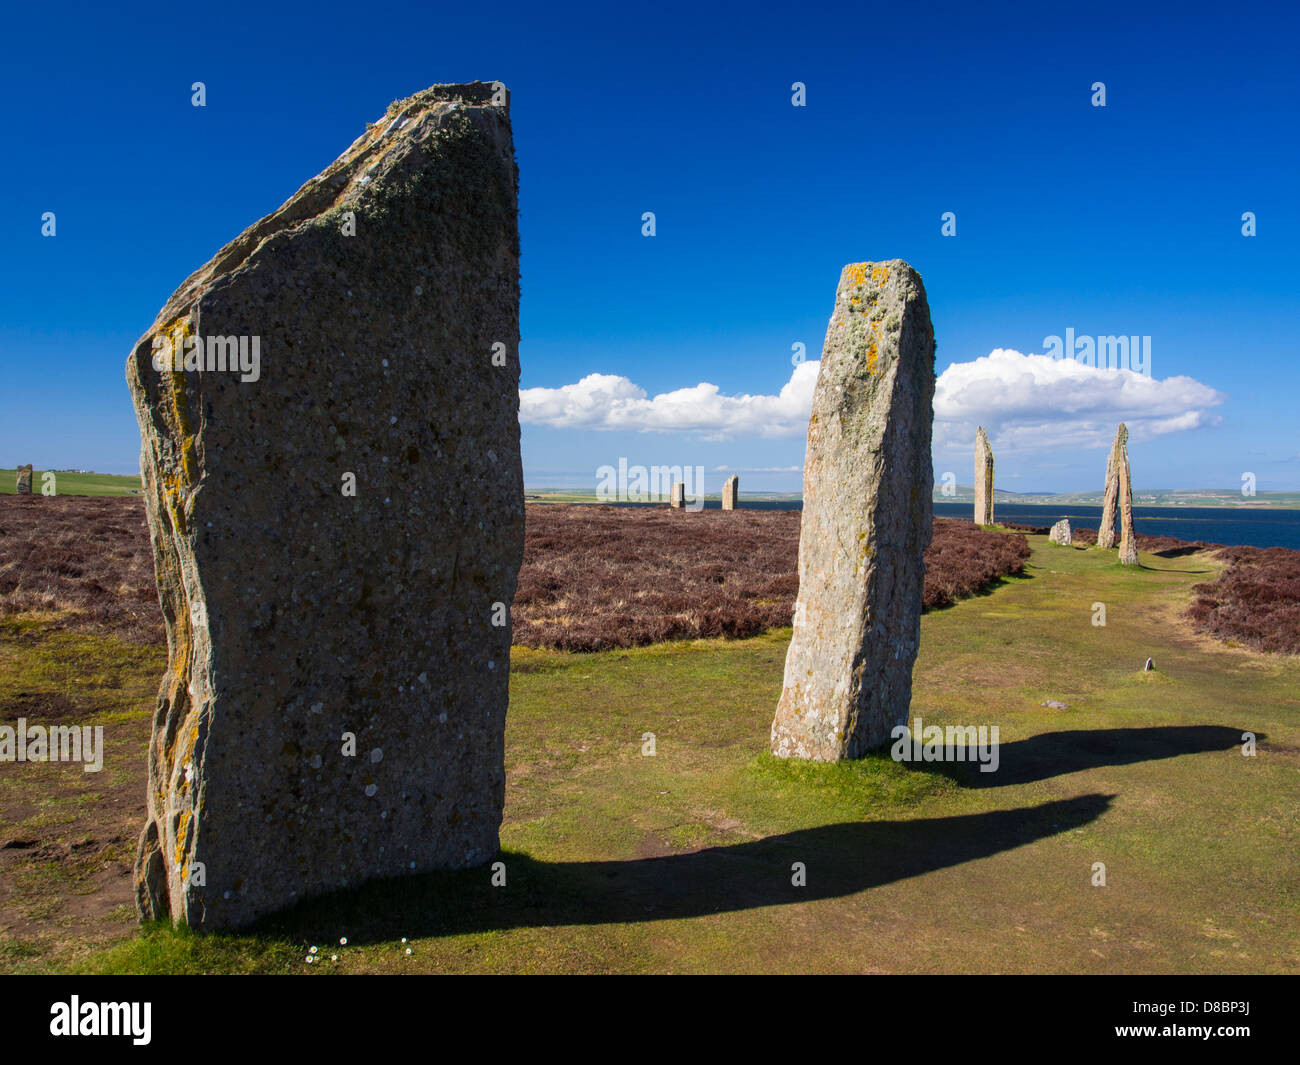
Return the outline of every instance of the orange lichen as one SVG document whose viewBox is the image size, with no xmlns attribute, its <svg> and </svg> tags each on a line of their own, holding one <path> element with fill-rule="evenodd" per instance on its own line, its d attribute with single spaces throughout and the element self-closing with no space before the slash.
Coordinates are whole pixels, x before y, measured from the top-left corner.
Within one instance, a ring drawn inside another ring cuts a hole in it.
<svg viewBox="0 0 1300 1065">
<path fill-rule="evenodd" d="M 185 878 L 184 863 L 184 848 L 186 831 L 190 817 L 189 811 L 183 811 L 178 818 L 176 828 L 176 841 L 174 851 L 174 864 L 180 873 L 181 877 Z"/>
<path fill-rule="evenodd" d="M 878 364 L 878 344 L 881 325 L 878 319 L 870 322 L 870 334 L 868 340 L 866 352 L 866 366 L 868 374 L 874 374 Z"/>
</svg>

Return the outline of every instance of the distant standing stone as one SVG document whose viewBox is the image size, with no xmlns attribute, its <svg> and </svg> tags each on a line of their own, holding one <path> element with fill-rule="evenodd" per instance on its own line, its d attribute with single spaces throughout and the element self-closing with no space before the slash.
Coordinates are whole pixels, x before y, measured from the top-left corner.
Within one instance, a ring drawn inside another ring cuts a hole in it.
<svg viewBox="0 0 1300 1065">
<path fill-rule="evenodd" d="M 738 498 L 738 475 L 733 475 L 724 482 L 722 493 L 722 510 L 732 510 L 736 509 Z"/>
<path fill-rule="evenodd" d="M 993 511 L 994 497 L 994 456 L 985 430 L 981 425 L 977 430 L 975 446 L 975 505 L 974 520 L 977 525 L 989 526 L 994 523 Z"/>
<path fill-rule="evenodd" d="M 910 705 L 913 664 L 919 644 L 925 550 L 931 538 L 933 474 L 931 456 L 935 342 L 922 278 L 903 260 L 887 262 L 850 264 L 842 271 L 820 365 L 808 431 L 799 558 L 799 588 L 782 692 L 771 731 L 771 751 L 775 756 L 830 761 L 859 757 L 890 740 L 891 729 L 906 722 Z"/>
<path fill-rule="evenodd" d="M 30 464 L 17 467 L 16 490 L 16 494 L 31 494 L 33 481 L 33 466 Z"/>
<path fill-rule="evenodd" d="M 1154 666 L 1153 659 L 1149 657 L 1146 661 L 1144 667 L 1144 672 L 1154 671 Z"/>
<path fill-rule="evenodd" d="M 1120 518 L 1121 530 L 1119 553 L 1119 562 L 1124 565 L 1137 565 L 1139 561 L 1135 540 L 1133 524 L 1132 486 L 1129 459 L 1125 448 L 1120 464 L 1119 477 Z"/>
<path fill-rule="evenodd" d="M 139 913 L 205 930 L 238 927 L 298 901 L 374 878 L 487 865 L 498 852 L 505 788 L 504 746 L 511 636 L 508 615 L 523 549 L 524 517 L 519 425 L 517 176 L 506 92 L 497 84 L 434 85 L 392 106 L 335 161 L 272 214 L 252 225 L 177 289 L 127 359 L 127 378 L 141 431 L 144 496 L 168 641 L 168 663 L 153 722 L 145 828 L 136 857 L 135 886 Z"/>
<path fill-rule="evenodd" d="M 1070 524 L 1068 519 L 1061 519 L 1052 526 L 1049 535 L 1049 540 L 1054 543 L 1065 546 L 1070 546 L 1072 543 L 1072 533 Z"/>
<path fill-rule="evenodd" d="M 684 482 L 675 482 L 672 486 L 670 496 L 670 506 L 673 508 L 684 508 L 685 504 L 685 489 Z"/>
<path fill-rule="evenodd" d="M 1097 539 L 1097 547 L 1105 549 L 1114 548 L 1116 540 L 1115 530 L 1120 502 L 1120 466 L 1126 451 L 1128 432 L 1124 424 L 1120 422 L 1108 457 L 1103 500 L 1103 509 Z"/>
</svg>

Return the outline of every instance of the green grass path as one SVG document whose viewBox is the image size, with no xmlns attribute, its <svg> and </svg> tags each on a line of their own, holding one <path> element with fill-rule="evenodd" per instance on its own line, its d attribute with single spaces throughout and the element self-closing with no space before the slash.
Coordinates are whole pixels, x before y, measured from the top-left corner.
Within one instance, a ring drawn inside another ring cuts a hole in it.
<svg viewBox="0 0 1300 1065">
<path fill-rule="evenodd" d="M 928 724 L 998 725 L 1001 766 L 996 774 L 893 763 L 886 755 L 846 766 L 783 763 L 765 754 L 789 632 L 738 642 L 705 641 L 591 655 L 514 650 L 507 744 L 507 809 L 502 834 L 507 885 L 492 887 L 487 870 L 414 877 L 309 903 L 249 935 L 197 937 L 160 928 L 46 964 L 96 971 L 489 972 L 1175 972 L 1300 971 L 1300 660 L 1262 656 L 1195 637 L 1177 615 L 1215 564 L 1197 557 L 1143 559 L 1141 571 L 1120 568 L 1113 552 L 1058 547 L 1035 536 L 1028 576 L 924 618 L 912 711 Z M 1240 753 L 1245 730 L 1262 737 L 1255 758 Z M 806 887 L 790 883 L 795 862 L 806 867 Z M 1105 863 L 1106 886 L 1092 885 L 1096 862 Z M 644 733 L 655 735 L 654 756 L 642 755 Z M 1040 706 L 1045 698 L 1066 702 L 1067 711 Z M 310 944 L 327 960 L 305 964 Z M 1104 603 L 1106 626 L 1092 624 Z"/>
</svg>

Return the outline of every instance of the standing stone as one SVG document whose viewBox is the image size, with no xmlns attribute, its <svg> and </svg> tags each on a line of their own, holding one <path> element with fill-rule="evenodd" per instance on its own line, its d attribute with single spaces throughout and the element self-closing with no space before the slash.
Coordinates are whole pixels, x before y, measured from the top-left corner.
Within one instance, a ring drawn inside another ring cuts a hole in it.
<svg viewBox="0 0 1300 1065">
<path fill-rule="evenodd" d="M 1072 543 L 1072 533 L 1070 524 L 1068 519 L 1062 519 L 1051 527 L 1049 538 L 1050 542 L 1069 547 Z"/>
<path fill-rule="evenodd" d="M 907 263 L 897 261 L 848 265 L 842 273 L 820 365 L 807 440 L 799 562 L 800 580 L 792 640 L 786 659 L 783 688 L 770 735 L 773 755 L 828 761 L 858 757 L 889 740 L 891 729 L 906 722 L 910 704 L 912 667 L 919 643 L 925 551 L 931 537 L 933 476 L 931 454 L 935 343 L 922 279 Z"/>
<path fill-rule="evenodd" d="M 738 475 L 733 475 L 724 482 L 722 493 L 722 510 L 732 510 L 736 509 L 738 498 Z"/>
<path fill-rule="evenodd" d="M 20 495 L 27 494 L 32 494 L 33 476 L 33 467 L 30 463 L 22 466 L 18 466 L 16 472 L 16 493 Z"/>
<path fill-rule="evenodd" d="M 517 175 L 505 91 L 474 83 L 436 86 L 391 106 L 343 155 L 275 212 L 253 225 L 180 286 L 127 360 L 127 377 L 141 430 L 144 493 L 170 653 L 150 745 L 147 821 L 134 870 L 139 912 L 205 929 L 235 928 L 298 900 L 381 876 L 483 865 L 497 853 L 504 796 L 504 734 L 511 631 L 507 615 L 522 555 L 524 520 L 519 435 Z M 172 340 L 181 342 L 180 368 L 166 357 Z"/>
<path fill-rule="evenodd" d="M 683 508 L 685 505 L 685 490 L 684 482 L 674 482 L 671 489 L 670 498 L 670 506 L 673 508 Z"/>
<path fill-rule="evenodd" d="M 975 449 L 975 481 L 974 485 L 975 499 L 974 521 L 977 525 L 990 526 L 994 524 L 993 512 L 994 496 L 994 458 L 985 429 L 981 425 L 977 430 Z"/>
<path fill-rule="evenodd" d="M 1126 449 L 1120 462 L 1119 485 L 1121 532 L 1119 551 L 1119 562 L 1124 565 L 1138 565 L 1139 561 L 1135 541 L 1133 525 L 1131 472 Z"/>
<path fill-rule="evenodd" d="M 1119 471 L 1121 462 L 1126 456 L 1126 446 L 1128 434 L 1125 424 L 1121 423 L 1118 427 L 1108 459 L 1101 521 L 1098 532 L 1097 547 L 1107 549 L 1115 547 L 1115 527 L 1118 514 L 1120 485 Z"/>
</svg>

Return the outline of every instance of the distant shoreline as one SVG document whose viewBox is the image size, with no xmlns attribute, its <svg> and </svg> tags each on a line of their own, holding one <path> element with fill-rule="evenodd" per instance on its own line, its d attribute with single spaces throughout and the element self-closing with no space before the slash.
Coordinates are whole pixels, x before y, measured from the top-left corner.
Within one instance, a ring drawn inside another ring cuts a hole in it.
<svg viewBox="0 0 1300 1065">
<path fill-rule="evenodd" d="M 1194 490 L 1176 493 L 1172 490 L 1135 492 L 1134 507 L 1175 511 L 1187 509 L 1212 509 L 1226 511 L 1300 511 L 1300 492 L 1260 492 L 1249 501 L 1226 489 L 1206 489 L 1203 495 Z M 141 476 L 54 471 L 57 495 L 107 495 L 140 496 Z M 1084 494 L 1066 493 L 1060 499 L 1031 494 L 1021 498 L 995 493 L 994 506 L 1030 507 L 1046 511 L 1074 507 L 1101 507 L 1100 492 L 1095 499 Z M 543 503 L 598 504 L 594 489 L 533 489 L 525 487 L 525 501 Z M 742 483 L 740 498 L 746 510 L 762 504 L 793 505 L 802 503 L 802 494 L 745 490 Z M 935 494 L 935 504 L 973 506 L 973 497 L 965 486 L 957 486 L 958 494 L 952 497 Z M 14 495 L 16 487 L 16 469 L 0 467 L 0 495 Z M 705 494 L 704 501 L 715 508 L 720 504 L 721 494 Z M 40 493 L 43 470 L 34 470 L 33 490 Z M 641 505 L 667 504 L 667 499 L 643 501 Z M 1171 500 L 1168 495 L 1187 495 L 1185 499 Z"/>
<path fill-rule="evenodd" d="M 1298 498 L 1275 500 L 1267 499 L 1236 503 L 1206 501 L 1184 502 L 1149 502 L 1135 495 L 1133 507 L 1168 509 L 1174 511 L 1189 509 L 1215 509 L 1227 511 L 1255 510 L 1266 511 L 1300 511 L 1300 493 L 1276 493 L 1282 496 Z M 525 500 L 529 502 L 604 505 L 667 505 L 668 500 L 612 501 L 596 500 L 594 492 L 530 490 L 525 488 Z M 1071 507 L 1102 507 L 1102 500 L 1070 499 L 1024 502 L 1008 499 L 995 499 L 996 506 L 1033 507 L 1045 510 L 1058 510 Z M 748 493 L 741 490 L 741 501 L 751 507 L 759 503 L 802 504 L 802 498 L 800 494 Z M 931 501 L 936 504 L 973 506 L 973 500 L 940 497 Z M 718 504 L 722 498 L 719 494 L 704 494 L 705 503 Z"/>
</svg>

